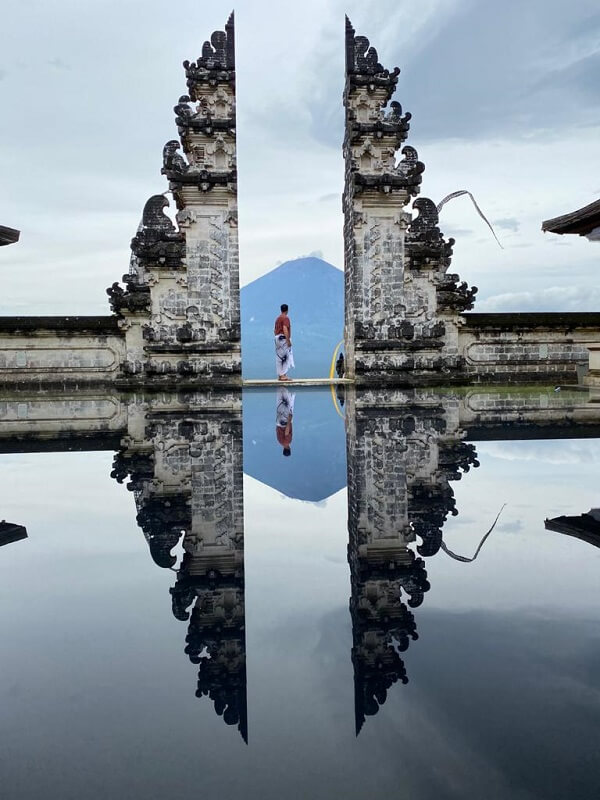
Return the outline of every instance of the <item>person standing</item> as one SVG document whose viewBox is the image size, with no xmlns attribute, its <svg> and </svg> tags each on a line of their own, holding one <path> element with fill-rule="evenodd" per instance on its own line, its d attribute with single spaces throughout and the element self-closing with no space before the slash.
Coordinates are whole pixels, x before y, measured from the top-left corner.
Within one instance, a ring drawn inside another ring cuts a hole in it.
<svg viewBox="0 0 600 800">
<path fill-rule="evenodd" d="M 291 322 L 288 316 L 288 304 L 281 304 L 281 314 L 276 318 L 274 326 L 276 361 L 276 368 L 279 381 L 289 381 L 287 374 L 289 369 L 295 367 L 292 350 L 291 333 Z"/>
</svg>

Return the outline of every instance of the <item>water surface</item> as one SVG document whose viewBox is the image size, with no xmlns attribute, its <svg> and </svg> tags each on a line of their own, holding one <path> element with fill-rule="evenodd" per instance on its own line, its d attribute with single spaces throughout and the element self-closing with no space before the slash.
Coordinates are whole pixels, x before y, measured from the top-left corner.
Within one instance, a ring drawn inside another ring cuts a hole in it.
<svg viewBox="0 0 600 800">
<path fill-rule="evenodd" d="M 77 423 L 69 422 L 69 436 L 33 405 L 10 417 L 10 398 L 0 421 L 0 518 L 26 526 L 28 537 L 0 546 L 1 736 L 0 766 L 3 798 L 160 798 L 207 792 L 218 798 L 449 798 L 597 798 L 600 788 L 595 737 L 600 720 L 599 549 L 592 543 L 545 527 L 545 520 L 583 515 L 598 504 L 597 413 L 580 398 L 557 398 L 551 392 L 346 394 L 302 390 L 285 399 L 274 391 L 245 393 L 242 428 L 240 398 L 117 398 L 111 424 Z M 470 560 L 504 503 L 504 510 L 476 559 Z M 120 452 L 109 448 L 117 434 Z"/>
</svg>

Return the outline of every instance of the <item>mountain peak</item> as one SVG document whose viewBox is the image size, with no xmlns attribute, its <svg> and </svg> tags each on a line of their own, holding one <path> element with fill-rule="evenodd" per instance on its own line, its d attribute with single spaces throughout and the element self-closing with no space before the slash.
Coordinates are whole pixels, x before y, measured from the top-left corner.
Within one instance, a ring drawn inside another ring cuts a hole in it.
<svg viewBox="0 0 600 800">
<path fill-rule="evenodd" d="M 266 278 L 293 273 L 301 272 L 305 275 L 314 274 L 324 275 L 328 273 L 333 273 L 337 276 L 343 275 L 342 271 L 330 263 L 316 256 L 305 256 L 283 262 L 268 272 L 246 285 L 251 286 Z"/>
<path fill-rule="evenodd" d="M 344 276 L 342 271 L 317 256 L 307 256 L 285 262 L 241 289 L 242 345 L 243 373 L 245 377 L 262 378 L 271 376 L 274 371 L 273 338 L 273 323 L 282 302 L 289 305 L 292 324 L 295 357 L 297 368 L 294 372 L 295 377 L 323 377 L 328 375 L 333 351 L 343 335 Z"/>
</svg>

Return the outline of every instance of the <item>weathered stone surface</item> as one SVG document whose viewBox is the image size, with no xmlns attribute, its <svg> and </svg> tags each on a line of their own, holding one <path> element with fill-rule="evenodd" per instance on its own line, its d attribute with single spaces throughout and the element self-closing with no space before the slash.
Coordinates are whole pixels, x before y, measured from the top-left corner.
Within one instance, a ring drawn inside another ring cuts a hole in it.
<svg viewBox="0 0 600 800">
<path fill-rule="evenodd" d="M 237 726 L 243 738 L 247 738 L 244 587 L 243 498 L 241 396 L 239 392 L 193 393 L 177 395 L 140 396 L 130 401 L 127 433 L 113 463 L 112 476 L 134 493 L 137 510 L 137 522 L 144 532 L 154 563 L 163 568 L 174 568 L 177 559 L 172 551 L 181 540 L 184 552 L 171 593 L 173 613 L 178 620 L 189 621 L 185 652 L 199 669 L 196 696 L 208 695 L 226 723 Z"/>
<path fill-rule="evenodd" d="M 444 397 L 425 392 L 376 391 L 359 393 L 351 390 L 347 392 L 346 415 L 348 485 L 348 553 L 351 575 L 350 611 L 353 629 L 352 659 L 354 668 L 356 731 L 360 731 L 367 715 L 373 715 L 386 700 L 387 692 L 395 682 L 407 683 L 408 678 L 401 654 L 418 635 L 412 609 L 419 607 L 430 587 L 423 558 L 437 554 L 442 542 L 442 528 L 448 515 L 457 513 L 449 481 L 459 479 L 462 472 L 478 464 L 473 446 L 461 442 L 455 398 L 450 396 L 447 409 Z"/>
<path fill-rule="evenodd" d="M 553 314 L 548 313 L 506 314 L 469 314 L 462 317 L 458 332 L 458 346 L 465 363 L 466 382 L 501 383 L 543 382 L 553 384 L 577 382 L 577 369 L 585 366 L 588 361 L 588 347 L 599 341 L 600 333 L 600 314 L 587 313 Z"/>
<path fill-rule="evenodd" d="M 113 382 L 125 357 L 125 341 L 112 317 L 67 317 L 41 318 L 0 318 L 0 385 L 8 386 L 57 384 L 108 384 Z"/>
<path fill-rule="evenodd" d="M 463 375 L 464 362 L 457 349 L 458 312 L 471 307 L 476 290 L 458 282 L 458 276 L 445 274 L 451 262 L 453 239 L 446 241 L 437 226 L 438 216 L 435 203 L 422 197 L 413 203 L 417 214 L 414 219 L 402 209 L 418 193 L 424 168 L 413 147 L 405 146 L 402 151 L 404 158 L 396 164 L 396 152 L 408 134 L 410 114 L 403 115 L 401 105 L 394 101 L 387 107 L 397 84 L 399 69 L 385 70 L 378 61 L 377 53 L 364 37 L 356 37 L 353 28 L 347 20 L 346 33 L 346 82 L 344 104 L 346 109 L 344 214 L 346 315 L 345 324 L 346 372 L 359 383 L 388 383 L 413 384 L 454 380 Z"/>
<path fill-rule="evenodd" d="M 109 290 L 112 310 L 120 316 L 127 343 L 127 359 L 118 378 L 121 385 L 153 383 L 168 386 L 185 379 L 192 383 L 238 383 L 241 379 L 241 334 L 239 300 L 239 267 L 237 225 L 237 184 L 236 161 L 234 21 L 231 15 L 224 32 L 215 32 L 195 63 L 184 62 L 189 93 L 181 96 L 174 109 L 180 140 L 171 140 L 164 146 L 162 173 L 166 176 L 177 207 L 177 229 L 164 211 L 169 201 L 162 195 L 153 196 L 146 205 L 140 227 L 132 242 L 132 256 L 129 276 L 124 276 L 125 290 L 114 284 Z"/>
<path fill-rule="evenodd" d="M 346 80 L 344 103 L 346 109 L 344 214 L 345 264 L 345 347 L 346 375 L 363 385 L 423 385 L 456 383 L 575 382 L 578 367 L 586 365 L 589 345 L 600 344 L 600 315 L 545 314 L 537 315 L 463 315 L 473 308 L 477 287 L 469 287 L 456 273 L 449 273 L 455 240 L 445 239 L 438 226 L 438 209 L 430 198 L 418 198 L 413 202 L 414 217 L 402 210 L 418 191 L 424 167 L 412 146 L 403 147 L 404 160 L 396 164 L 396 152 L 408 134 L 410 118 L 395 101 L 388 105 L 397 85 L 399 69 L 387 70 L 379 63 L 377 53 L 365 37 L 357 37 L 348 19 L 346 23 Z"/>
</svg>

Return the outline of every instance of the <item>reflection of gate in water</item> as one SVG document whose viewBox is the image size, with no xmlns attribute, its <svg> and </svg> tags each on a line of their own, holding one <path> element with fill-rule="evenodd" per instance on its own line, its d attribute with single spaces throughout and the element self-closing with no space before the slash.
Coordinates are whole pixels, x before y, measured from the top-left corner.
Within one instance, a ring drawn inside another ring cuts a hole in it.
<svg viewBox="0 0 600 800">
<path fill-rule="evenodd" d="M 177 571 L 171 594 L 174 617 L 188 623 L 185 653 L 198 668 L 197 697 L 209 696 L 217 713 L 248 740 L 244 583 L 242 399 L 239 389 L 222 392 L 137 395 L 85 393 L 68 394 L 6 394 L 0 398 L 0 452 L 71 450 L 117 450 L 111 475 L 134 494 L 138 521 L 156 565 Z M 494 391 L 443 392 L 434 390 L 371 390 L 359 392 L 344 386 L 348 500 L 348 558 L 351 576 L 352 658 L 354 669 L 356 730 L 360 730 L 367 716 L 377 713 L 393 683 L 409 680 L 401 654 L 418 635 L 414 613 L 430 589 L 424 561 L 445 549 L 441 531 L 449 514 L 458 514 L 450 482 L 478 464 L 474 445 L 468 439 L 600 437 L 600 408 L 577 393 Z M 309 398 L 314 395 L 323 402 L 324 425 L 343 424 L 330 408 L 329 388 L 305 393 L 296 434 L 319 463 L 325 460 L 310 438 L 320 436 L 323 428 L 311 426 Z M 258 397 L 257 409 L 268 419 L 268 436 L 273 439 L 273 390 L 266 394 L 252 391 L 243 396 L 249 412 Z M 569 532 L 590 521 L 560 517 L 547 526 Z M 256 417 L 248 413 L 244 434 L 247 443 L 254 436 Z M 176 552 L 180 545 L 184 551 L 178 566 Z M 490 522 L 498 512 L 490 508 Z"/>
</svg>

